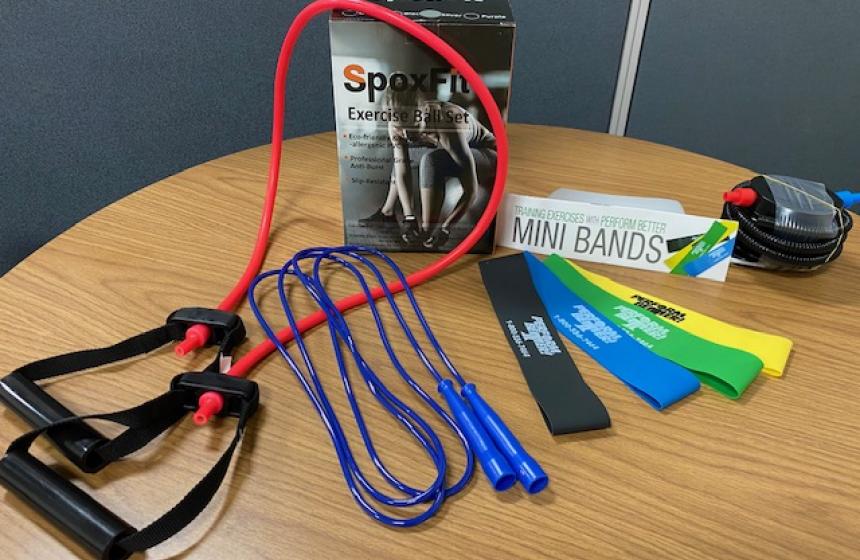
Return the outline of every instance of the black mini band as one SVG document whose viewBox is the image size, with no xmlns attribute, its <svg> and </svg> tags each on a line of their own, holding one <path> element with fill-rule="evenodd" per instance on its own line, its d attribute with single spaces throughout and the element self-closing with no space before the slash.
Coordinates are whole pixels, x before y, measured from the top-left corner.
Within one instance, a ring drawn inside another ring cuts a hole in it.
<svg viewBox="0 0 860 560">
<path fill-rule="evenodd" d="M 671 239 L 666 242 L 669 253 L 676 253 L 680 251 L 704 235 L 703 233 L 698 235 L 688 236 L 680 238 Z"/>
<path fill-rule="evenodd" d="M 585 382 L 565 347 L 532 282 L 527 262 L 522 254 L 481 262 L 480 267 L 484 284 L 507 339 L 520 365 L 529 387 L 540 408 L 549 429 L 553 435 L 559 435 L 606 428 L 610 426 L 610 418 L 603 404 Z"/>
</svg>

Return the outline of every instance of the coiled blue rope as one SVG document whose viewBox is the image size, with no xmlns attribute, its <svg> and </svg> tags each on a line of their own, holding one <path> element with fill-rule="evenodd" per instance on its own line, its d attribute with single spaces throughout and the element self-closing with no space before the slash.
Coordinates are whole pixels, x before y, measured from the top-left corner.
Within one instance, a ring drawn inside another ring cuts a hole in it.
<svg viewBox="0 0 860 560">
<path fill-rule="evenodd" d="M 404 291 L 427 339 L 452 377 L 464 388 L 466 383 L 438 342 L 400 268 L 386 255 L 374 249 L 355 246 L 333 248 L 314 248 L 300 251 L 279 270 L 269 271 L 258 276 L 248 289 L 251 309 L 267 335 L 296 376 L 327 429 L 347 485 L 357 504 L 373 519 L 394 527 L 411 527 L 421 524 L 436 514 L 446 498 L 460 492 L 474 473 L 474 460 L 470 442 L 459 425 L 421 386 L 406 370 L 393 348 L 376 303 L 370 295 L 371 289 L 357 264 L 369 271 L 384 290 L 386 300 L 417 356 L 436 382 L 441 384 L 444 379 L 415 337 L 387 284 L 383 272 L 366 255 L 375 256 L 389 267 L 405 287 Z M 367 297 L 380 339 L 394 368 L 407 384 L 452 431 L 460 441 L 466 455 L 466 464 L 461 478 L 450 487 L 445 485 L 448 467 L 444 449 L 438 436 L 427 422 L 386 387 L 363 357 L 344 317 L 326 291 L 321 275 L 324 263 L 335 263 L 352 274 Z M 286 279 L 294 276 L 328 317 L 328 327 L 343 386 L 368 456 L 383 479 L 403 496 L 393 497 L 375 487 L 366 477 L 358 465 L 340 421 L 332 407 L 297 325 L 289 300 Z M 436 471 L 435 480 L 425 489 L 416 489 L 404 483 L 391 473 L 378 454 L 365 422 L 348 373 L 344 344 L 372 395 L 411 435 L 427 453 Z M 275 277 L 282 307 L 301 356 L 302 366 L 278 339 L 275 330 L 258 307 L 256 291 L 262 281 Z M 381 511 L 375 504 L 404 509 L 427 503 L 426 509 L 414 515 L 395 518 Z M 302 261 L 312 261 L 311 275 L 302 270 Z"/>
</svg>

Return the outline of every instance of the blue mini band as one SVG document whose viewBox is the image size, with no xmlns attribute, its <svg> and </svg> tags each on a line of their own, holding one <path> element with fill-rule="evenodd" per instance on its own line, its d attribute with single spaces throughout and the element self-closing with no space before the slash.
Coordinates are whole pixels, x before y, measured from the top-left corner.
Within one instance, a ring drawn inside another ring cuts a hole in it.
<svg viewBox="0 0 860 560">
<path fill-rule="evenodd" d="M 709 252 L 687 264 L 683 267 L 686 273 L 693 277 L 698 276 L 724 260 L 731 257 L 735 244 L 734 239 L 726 241 L 719 245 Z"/>
<path fill-rule="evenodd" d="M 564 285 L 558 277 L 533 255 L 525 253 L 534 284 L 552 320 L 561 333 L 582 349 L 655 409 L 662 410 L 696 392 L 700 386 L 699 380 L 688 370 L 654 354 L 626 333 L 594 310 Z"/>
</svg>

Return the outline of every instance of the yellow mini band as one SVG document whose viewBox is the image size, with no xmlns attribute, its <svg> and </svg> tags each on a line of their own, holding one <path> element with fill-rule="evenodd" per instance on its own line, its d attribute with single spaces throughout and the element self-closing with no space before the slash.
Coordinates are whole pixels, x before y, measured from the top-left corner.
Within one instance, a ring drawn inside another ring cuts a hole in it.
<svg viewBox="0 0 860 560">
<path fill-rule="evenodd" d="M 793 345 L 790 339 L 728 324 L 618 283 L 608 278 L 586 270 L 570 261 L 567 262 L 591 282 L 610 294 L 650 311 L 660 318 L 694 335 L 718 344 L 746 351 L 758 357 L 763 363 L 763 373 L 775 377 L 782 377 Z"/>
</svg>

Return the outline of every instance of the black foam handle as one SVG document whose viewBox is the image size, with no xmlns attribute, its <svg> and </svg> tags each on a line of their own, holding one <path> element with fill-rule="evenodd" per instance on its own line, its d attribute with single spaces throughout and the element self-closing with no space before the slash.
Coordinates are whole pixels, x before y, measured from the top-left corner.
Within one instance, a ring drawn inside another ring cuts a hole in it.
<svg viewBox="0 0 860 560">
<path fill-rule="evenodd" d="M 130 553 L 117 546 L 117 541 L 135 532 L 134 528 L 98 502 L 92 497 L 26 452 L 13 451 L 0 460 L 0 483 L 23 500 L 27 502 L 57 527 L 82 546 L 102 560 L 121 560 L 129 557 Z"/>
<path fill-rule="evenodd" d="M 77 416 L 34 382 L 19 374 L 13 373 L 0 380 L 0 400 L 35 429 L 40 429 L 58 422 Z M 49 429 L 46 434 L 69 460 L 85 473 L 96 473 L 108 464 L 94 450 L 109 441 L 103 435 L 80 419 L 79 421 L 67 422 Z"/>
</svg>

